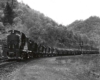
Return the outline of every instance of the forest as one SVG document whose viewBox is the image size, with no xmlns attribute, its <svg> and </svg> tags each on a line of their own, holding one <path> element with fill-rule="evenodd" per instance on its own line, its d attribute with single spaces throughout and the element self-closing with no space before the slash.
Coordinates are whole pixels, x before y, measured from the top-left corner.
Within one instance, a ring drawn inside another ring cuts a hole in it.
<svg viewBox="0 0 100 80">
<path fill-rule="evenodd" d="M 79 29 L 79 28 L 83 28 L 85 26 L 86 27 L 84 23 L 83 23 L 84 21 L 76 21 L 72 23 L 69 25 L 65 26 L 61 24 L 56 23 L 54 20 L 46 16 L 42 13 L 33 9 L 32 9 L 27 5 L 23 3 L 18 3 L 17 1 L 16 6 L 12 7 L 9 3 L 6 3 L 6 6 L 2 6 L 1 4 L 0 9 L 0 35 L 6 34 L 8 30 L 12 29 L 12 28 L 20 31 L 26 34 L 27 36 L 28 37 L 36 42 L 40 44 L 46 45 L 54 47 L 65 48 L 79 48 L 80 50 L 80 47 L 85 46 L 93 46 L 97 47 L 97 46 L 94 40 L 93 40 L 89 37 L 88 36 L 88 35 L 84 33 L 85 34 L 79 34 L 84 30 Z M 91 26 L 90 24 L 85 21 L 89 26 Z M 83 24 L 84 26 L 82 26 Z M 77 26 L 78 28 L 76 28 Z"/>
</svg>

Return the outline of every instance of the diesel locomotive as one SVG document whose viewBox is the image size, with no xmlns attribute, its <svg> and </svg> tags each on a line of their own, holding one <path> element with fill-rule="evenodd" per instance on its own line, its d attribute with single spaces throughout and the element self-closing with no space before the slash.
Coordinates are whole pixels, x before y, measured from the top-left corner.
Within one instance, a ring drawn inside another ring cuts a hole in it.
<svg viewBox="0 0 100 80">
<path fill-rule="evenodd" d="M 3 45 L 3 54 L 5 58 L 7 58 L 10 59 L 11 58 L 11 59 L 19 59 L 25 57 L 25 55 L 23 56 L 23 53 L 22 52 L 24 52 L 25 47 L 26 48 L 26 37 L 24 33 L 21 33 L 20 31 L 17 31 L 17 30 L 10 30 L 10 31 L 8 31 L 7 38 L 6 41 L 7 43 Z M 23 57 L 22 56 L 23 56 Z"/>
</svg>

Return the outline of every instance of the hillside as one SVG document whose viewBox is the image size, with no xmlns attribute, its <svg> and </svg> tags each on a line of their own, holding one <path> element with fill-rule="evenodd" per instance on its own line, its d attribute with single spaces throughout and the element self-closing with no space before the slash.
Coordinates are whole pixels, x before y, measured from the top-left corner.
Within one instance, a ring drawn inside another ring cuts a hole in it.
<svg viewBox="0 0 100 80">
<path fill-rule="evenodd" d="M 99 45 L 100 47 L 100 18 L 95 16 L 92 16 L 87 19 L 83 21 L 82 20 L 76 21 L 71 24 L 67 26 L 68 30 L 72 30 L 75 34 L 76 33 L 83 35 L 86 35 L 89 39 L 94 41 L 98 47 Z"/>
<path fill-rule="evenodd" d="M 39 44 L 47 45 L 53 47 L 66 48 L 70 49 L 68 48 L 76 48 L 81 49 L 80 47 L 83 42 L 84 47 L 85 46 L 89 45 L 90 47 L 95 43 L 91 40 L 90 42 L 87 37 L 83 35 L 81 36 L 78 34 L 77 33 L 75 34 L 71 31 L 68 30 L 66 26 L 60 24 L 60 25 L 58 24 L 52 19 L 46 16 L 40 12 L 30 8 L 29 6 L 23 3 L 18 3 L 14 9 L 13 8 L 14 14 L 13 22 L 12 26 L 8 23 L 4 24 L 3 20 L 5 20 L 10 21 L 6 19 L 11 19 L 9 18 L 9 13 L 8 15 L 7 13 L 10 10 L 7 11 L 8 8 L 7 7 L 6 5 L 6 9 L 3 10 L 5 11 L 1 11 L 0 16 L 1 21 L 0 26 L 0 28 L 1 36 L 4 32 L 5 34 L 8 30 L 14 28 L 12 29 L 18 30 L 26 34 L 27 36 L 28 37 L 33 40 Z M 8 16 L 8 17 L 4 15 L 7 14 Z M 75 23 L 79 24 L 82 22 L 77 23 L 77 22 Z M 5 12 L 5 13 L 2 13 L 4 12 Z M 4 31 L 5 29 L 5 33 Z"/>
</svg>

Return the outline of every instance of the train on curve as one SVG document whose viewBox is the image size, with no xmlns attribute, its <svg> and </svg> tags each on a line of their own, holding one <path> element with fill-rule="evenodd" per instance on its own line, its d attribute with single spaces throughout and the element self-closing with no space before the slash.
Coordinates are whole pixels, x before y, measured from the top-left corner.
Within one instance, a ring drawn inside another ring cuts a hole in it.
<svg viewBox="0 0 100 80">
<path fill-rule="evenodd" d="M 83 50 L 79 49 L 70 49 L 54 48 L 49 46 L 38 44 L 32 40 L 28 38 L 27 38 L 25 34 L 17 30 L 9 30 L 8 33 L 7 37 L 6 44 L 3 45 L 3 51 L 2 55 L 3 53 L 3 58 L 10 59 L 23 59 L 21 60 L 25 59 L 25 60 L 29 58 L 42 57 L 57 56 L 62 56 L 73 55 L 88 54 L 99 54 L 99 50 L 98 48 L 86 49 L 81 49 Z"/>
</svg>

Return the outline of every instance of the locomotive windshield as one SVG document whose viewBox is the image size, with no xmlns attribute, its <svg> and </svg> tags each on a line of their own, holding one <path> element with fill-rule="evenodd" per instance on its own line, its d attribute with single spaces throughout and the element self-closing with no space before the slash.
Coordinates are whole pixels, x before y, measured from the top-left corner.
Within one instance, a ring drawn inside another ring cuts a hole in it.
<svg viewBox="0 0 100 80">
<path fill-rule="evenodd" d="M 7 36 L 7 42 L 8 48 L 12 48 L 11 49 L 15 48 L 19 48 L 19 43 L 20 39 L 19 41 L 19 36 L 13 33 Z"/>
</svg>

